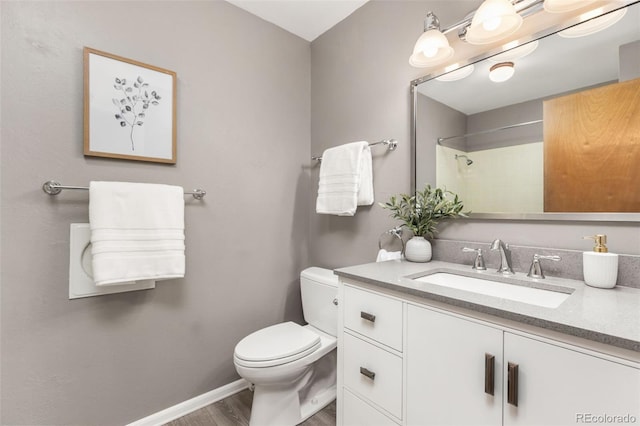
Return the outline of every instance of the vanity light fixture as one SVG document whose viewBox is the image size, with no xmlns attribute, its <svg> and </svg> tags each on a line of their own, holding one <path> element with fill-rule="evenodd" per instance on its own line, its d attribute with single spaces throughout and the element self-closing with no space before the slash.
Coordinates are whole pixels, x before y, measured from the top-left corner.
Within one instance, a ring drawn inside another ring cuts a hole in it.
<svg viewBox="0 0 640 426">
<path fill-rule="evenodd" d="M 496 55 L 487 59 L 492 62 L 496 63 L 514 61 L 514 60 L 523 58 L 534 52 L 537 48 L 539 44 L 538 40 L 536 40 L 514 48 L 510 48 L 509 46 L 505 46 L 506 51 L 502 53 Z"/>
<path fill-rule="evenodd" d="M 543 6 L 545 11 L 549 13 L 563 13 L 578 9 L 586 6 L 590 4 L 595 2 L 595 0 L 545 0 Z"/>
<path fill-rule="evenodd" d="M 490 67 L 489 78 L 492 81 L 497 83 L 507 81 L 513 76 L 515 71 L 513 62 L 502 62 L 494 65 Z"/>
<path fill-rule="evenodd" d="M 602 9 L 600 8 L 581 15 L 581 19 L 587 19 L 586 21 L 562 31 L 558 32 L 558 35 L 565 38 L 576 38 L 590 35 L 603 30 L 613 25 L 623 18 L 627 11 L 627 8 L 619 9 L 596 18 L 588 19 L 591 17 L 600 15 L 602 13 Z"/>
<path fill-rule="evenodd" d="M 517 12 L 513 4 L 508 0 L 485 0 L 476 11 L 469 27 L 466 32 L 466 41 L 471 44 L 477 45 L 488 44 L 498 41 L 514 33 L 522 25 L 523 19 Z"/>
<path fill-rule="evenodd" d="M 429 67 L 441 64 L 453 56 L 454 50 L 450 46 L 446 36 L 440 30 L 440 24 L 436 15 L 429 11 L 424 22 L 424 32 L 418 39 L 415 44 L 413 52 L 409 60 L 410 65 L 417 67 Z"/>
<path fill-rule="evenodd" d="M 448 82 L 460 80 L 468 76 L 473 73 L 475 66 L 471 64 L 464 67 L 456 69 L 440 76 L 435 78 L 437 81 Z"/>
</svg>

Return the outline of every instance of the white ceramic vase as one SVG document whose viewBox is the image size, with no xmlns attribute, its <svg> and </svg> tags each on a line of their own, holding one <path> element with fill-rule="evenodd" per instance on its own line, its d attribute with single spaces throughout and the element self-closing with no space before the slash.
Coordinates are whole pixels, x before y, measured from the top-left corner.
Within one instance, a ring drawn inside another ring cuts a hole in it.
<svg viewBox="0 0 640 426">
<path fill-rule="evenodd" d="M 421 236 L 415 236 L 407 241 L 405 249 L 405 257 L 408 261 L 415 262 L 427 262 L 431 260 L 432 256 L 432 248 L 430 242 Z"/>
</svg>

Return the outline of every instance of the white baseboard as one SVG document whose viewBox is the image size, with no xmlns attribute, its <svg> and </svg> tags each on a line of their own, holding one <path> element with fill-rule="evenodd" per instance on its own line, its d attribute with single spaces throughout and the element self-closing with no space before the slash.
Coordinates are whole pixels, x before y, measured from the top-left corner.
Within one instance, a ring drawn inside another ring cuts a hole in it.
<svg viewBox="0 0 640 426">
<path fill-rule="evenodd" d="M 223 386 L 163 410 L 131 423 L 126 426 L 160 426 L 190 413 L 241 391 L 249 387 L 249 383 L 245 379 L 240 379 L 236 381 Z"/>
</svg>

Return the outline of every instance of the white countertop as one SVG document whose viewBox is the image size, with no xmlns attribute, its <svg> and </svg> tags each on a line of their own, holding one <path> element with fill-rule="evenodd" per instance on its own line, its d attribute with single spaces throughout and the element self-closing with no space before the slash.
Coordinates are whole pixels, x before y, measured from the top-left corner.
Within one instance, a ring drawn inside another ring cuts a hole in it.
<svg viewBox="0 0 640 426">
<path fill-rule="evenodd" d="M 549 277 L 545 279 L 531 279 L 521 272 L 511 277 L 504 277 L 493 270 L 475 271 L 470 266 L 438 261 L 433 261 L 426 263 L 415 263 L 404 260 L 393 260 L 385 262 L 372 263 L 336 269 L 334 273 L 341 277 L 355 280 L 403 293 L 456 306 L 547 329 L 630 350 L 640 352 L 640 289 L 618 286 L 612 289 L 604 289 L 589 287 L 581 281 Z M 571 292 L 570 296 L 556 308 L 547 308 L 534 305 L 413 280 L 415 278 L 437 272 L 446 272 L 473 277 L 540 288 L 562 288 L 563 292 Z"/>
</svg>

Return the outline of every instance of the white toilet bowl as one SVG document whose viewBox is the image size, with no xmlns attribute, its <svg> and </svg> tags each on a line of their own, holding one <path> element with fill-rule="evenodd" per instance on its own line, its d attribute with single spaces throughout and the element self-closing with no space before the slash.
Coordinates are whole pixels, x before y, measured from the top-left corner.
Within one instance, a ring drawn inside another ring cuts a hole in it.
<svg viewBox="0 0 640 426">
<path fill-rule="evenodd" d="M 237 344 L 234 353 L 234 365 L 239 375 L 255 386 L 250 421 L 250 426 L 292 426 L 300 423 L 334 400 L 336 396 L 336 373 L 337 363 L 336 352 L 337 310 L 334 302 L 337 295 L 337 279 L 331 271 L 318 268 L 310 268 L 302 272 L 301 279 L 305 317 L 311 324 L 303 326 L 290 322 L 280 323 L 257 331 L 247 336 Z M 315 315 L 307 315 L 304 300 L 314 299 L 306 305 L 312 305 L 309 311 L 315 311 Z M 324 329 L 315 327 L 312 322 Z"/>
</svg>

